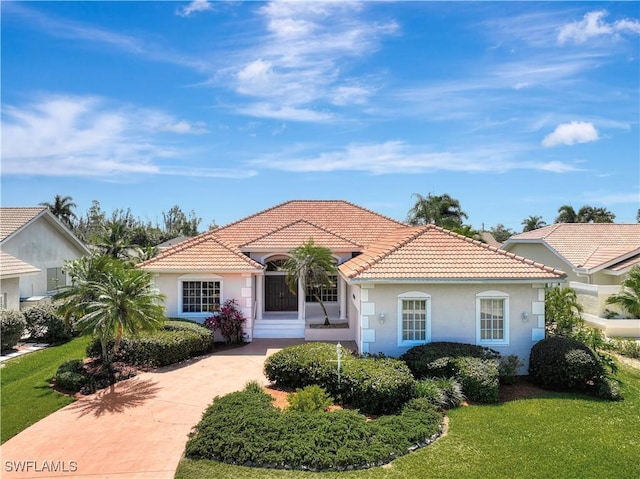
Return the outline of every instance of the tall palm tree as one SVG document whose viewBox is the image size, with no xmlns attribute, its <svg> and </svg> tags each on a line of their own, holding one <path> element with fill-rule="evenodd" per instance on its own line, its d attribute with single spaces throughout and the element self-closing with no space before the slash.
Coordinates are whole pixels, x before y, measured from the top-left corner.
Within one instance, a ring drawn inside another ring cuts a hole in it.
<svg viewBox="0 0 640 479">
<path fill-rule="evenodd" d="M 539 216 L 532 215 L 522 221 L 523 228 L 523 232 L 533 231 L 533 230 L 541 228 L 546 226 L 546 222 Z"/>
<path fill-rule="evenodd" d="M 131 246 L 129 239 L 129 231 L 124 223 L 116 221 L 112 221 L 103 227 L 103 233 L 98 237 L 96 245 L 104 255 L 117 259 L 129 259 L 129 250 Z"/>
<path fill-rule="evenodd" d="M 578 222 L 578 216 L 574 208 L 570 205 L 562 205 L 558 210 L 558 215 L 555 219 L 554 223 L 574 223 Z"/>
<path fill-rule="evenodd" d="M 83 304 L 82 308 L 86 313 L 75 325 L 84 333 L 90 332 L 97 336 L 101 345 L 103 363 L 109 365 L 118 349 L 124 333 L 136 334 L 143 330 L 152 330 L 161 325 L 164 319 L 164 309 L 161 303 L 164 297 L 154 289 L 152 277 L 148 272 L 133 268 L 128 268 L 121 264 L 102 277 L 101 281 L 94 281 L 85 285 L 86 289 L 93 293 L 94 299 Z M 111 339 L 115 339 L 112 351 L 108 352 L 108 344 Z"/>
<path fill-rule="evenodd" d="M 330 250 L 325 247 L 315 245 L 313 239 L 309 239 L 307 242 L 291 251 L 290 256 L 280 268 L 286 273 L 286 281 L 290 290 L 294 295 L 298 293 L 298 285 L 301 284 L 303 292 L 309 290 L 313 296 L 320 305 L 324 314 L 324 325 L 330 325 L 327 311 L 319 293 L 320 288 L 333 286 L 331 275 L 336 273 L 337 269 L 335 262 Z"/>
<path fill-rule="evenodd" d="M 77 207 L 71 196 L 67 196 L 55 195 L 53 203 L 45 202 L 40 203 L 40 205 L 48 208 L 52 214 L 62 221 L 66 225 L 70 227 L 72 226 L 72 219 L 77 217 L 76 216 L 72 209 Z"/>
<path fill-rule="evenodd" d="M 415 205 L 409 210 L 407 220 L 411 225 L 433 224 L 450 229 L 458 228 L 462 226 L 463 220 L 469 216 L 461 209 L 460 202 L 456 199 L 447 194 L 439 195 L 433 195 L 429 194 L 425 197 L 415 192 L 412 196 L 416 198 Z"/>
<path fill-rule="evenodd" d="M 635 318 L 640 318 L 640 266 L 634 266 L 629 273 L 628 277 L 621 283 L 621 291 L 618 293 L 611 296 L 607 299 L 607 304 L 615 304 L 620 306 L 625 311 Z"/>
<path fill-rule="evenodd" d="M 615 214 L 603 207 L 593 207 L 588 205 L 584 205 L 577 213 L 578 218 L 578 222 L 585 223 L 613 223 L 615 218 Z"/>
</svg>

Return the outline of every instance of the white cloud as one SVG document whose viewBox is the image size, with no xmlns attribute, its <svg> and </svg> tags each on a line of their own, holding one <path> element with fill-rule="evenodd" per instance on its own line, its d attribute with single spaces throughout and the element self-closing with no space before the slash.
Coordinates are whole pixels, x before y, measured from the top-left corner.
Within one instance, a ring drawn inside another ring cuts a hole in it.
<svg viewBox="0 0 640 479">
<path fill-rule="evenodd" d="M 238 108 L 238 112 L 242 114 L 259 118 L 268 118 L 282 120 L 287 120 L 303 122 L 324 122 L 333 119 L 333 114 L 325 112 L 320 112 L 310 109 L 287 106 L 281 106 L 269 103 L 256 103 Z"/>
<path fill-rule="evenodd" d="M 176 10 L 176 14 L 180 16 L 187 17 L 194 13 L 212 10 L 213 6 L 208 0 L 194 0 L 186 6 L 181 7 Z"/>
<path fill-rule="evenodd" d="M 541 144 L 546 147 L 551 147 L 559 145 L 572 145 L 578 143 L 584 143 L 596 141 L 599 139 L 599 135 L 593 123 L 587 122 L 572 121 L 572 122 L 558 125 L 555 130 L 544 138 Z"/>
<path fill-rule="evenodd" d="M 603 10 L 595 10 L 585 14 L 582 20 L 573 22 L 565 25 L 560 28 L 557 38 L 558 44 L 564 44 L 570 41 L 578 44 L 582 44 L 593 38 L 607 36 L 618 36 L 622 34 L 640 34 L 640 22 L 636 19 L 624 19 L 609 23 L 604 18 L 609 14 Z"/>
<path fill-rule="evenodd" d="M 523 150 L 522 145 L 509 145 L 504 143 L 494 147 L 482 147 L 465 151 L 433 151 L 432 147 L 421 145 L 410 145 L 401 141 L 388 141 L 383 143 L 359 144 L 349 144 L 342 149 L 306 155 L 299 147 L 290 152 L 279 152 L 251 162 L 256 167 L 294 172 L 314 172 L 359 171 L 374 174 L 404 174 L 433 173 L 439 171 L 478 173 L 486 172 L 500 173 L 516 169 L 526 169 L 559 173 L 564 173 L 579 170 L 568 163 L 556 162 L 516 161 L 517 152 Z"/>
<path fill-rule="evenodd" d="M 121 177 L 139 174 L 177 174 L 191 176 L 217 176 L 228 177 L 234 173 L 227 168 L 194 168 L 181 164 L 177 166 L 178 158 L 184 157 L 186 153 L 167 139 L 167 132 L 178 134 L 194 134 L 206 131 L 205 124 L 178 120 L 164 112 L 122 105 L 112 105 L 107 99 L 91 96 L 68 96 L 56 95 L 41 98 L 25 106 L 2 106 L 2 175 L 28 175 L 78 177 Z M 256 172 L 237 170 L 236 176 L 244 177 L 252 175 Z"/>
</svg>

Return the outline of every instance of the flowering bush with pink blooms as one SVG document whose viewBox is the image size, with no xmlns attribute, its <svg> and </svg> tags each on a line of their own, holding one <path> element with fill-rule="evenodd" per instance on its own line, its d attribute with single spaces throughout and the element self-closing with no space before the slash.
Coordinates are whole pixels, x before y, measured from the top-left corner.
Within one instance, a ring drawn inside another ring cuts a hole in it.
<svg viewBox="0 0 640 479">
<path fill-rule="evenodd" d="M 243 342 L 243 329 L 246 319 L 238 307 L 238 303 L 235 299 L 231 299 L 224 302 L 219 311 L 214 312 L 211 316 L 206 319 L 204 323 L 206 327 L 213 331 L 219 331 L 224 338 L 227 344 L 234 344 Z"/>
</svg>

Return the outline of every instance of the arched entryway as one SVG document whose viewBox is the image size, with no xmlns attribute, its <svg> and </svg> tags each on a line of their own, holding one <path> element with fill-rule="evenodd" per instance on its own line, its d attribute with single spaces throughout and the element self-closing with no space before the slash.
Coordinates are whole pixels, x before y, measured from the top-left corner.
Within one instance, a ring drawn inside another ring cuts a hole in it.
<svg viewBox="0 0 640 479">
<path fill-rule="evenodd" d="M 298 298 L 290 290 L 286 282 L 286 274 L 280 268 L 288 258 L 285 257 L 277 257 L 269 259 L 266 264 L 264 292 L 264 308 L 266 312 L 275 311 L 298 311 Z"/>
</svg>

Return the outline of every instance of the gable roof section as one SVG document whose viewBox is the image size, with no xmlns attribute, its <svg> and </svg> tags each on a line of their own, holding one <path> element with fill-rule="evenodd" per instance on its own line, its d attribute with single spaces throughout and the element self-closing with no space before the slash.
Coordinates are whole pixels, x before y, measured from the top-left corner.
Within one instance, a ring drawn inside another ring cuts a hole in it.
<svg viewBox="0 0 640 479">
<path fill-rule="evenodd" d="M 236 248 L 225 243 L 216 237 L 208 235 L 200 235 L 191 240 L 187 240 L 165 250 L 157 256 L 138 265 L 141 269 L 160 272 L 210 272 L 214 271 L 225 272 L 254 272 L 262 270 L 263 266 L 245 255 Z"/>
<path fill-rule="evenodd" d="M 298 220 L 302 220 L 329 231 L 335 235 L 359 245 L 366 245 L 371 243 L 379 237 L 384 235 L 405 224 L 348 202 L 339 200 L 295 200 L 280 204 L 215 230 L 209 233 L 230 244 L 238 245 L 245 244 L 262 237 L 278 228 L 290 225 Z"/>
<path fill-rule="evenodd" d="M 240 245 L 240 249 L 250 251 L 284 249 L 291 250 L 303 244 L 312 238 L 316 245 L 325 247 L 335 251 L 352 251 L 362 249 L 363 245 L 354 242 L 334 232 L 305 220 L 300 219 L 269 232 L 262 236 L 244 244 Z"/>
<path fill-rule="evenodd" d="M 554 269 L 449 231 L 433 225 L 427 225 L 399 230 L 369 247 L 360 255 L 339 266 L 340 272 L 349 279 L 360 281 L 418 280 L 423 281 L 454 281 L 505 280 L 538 281 L 562 279 L 565 275 L 562 271 Z"/>
<path fill-rule="evenodd" d="M 72 231 L 50 212 L 48 208 L 44 207 L 0 207 L 0 242 L 5 242 L 19 234 L 24 229 L 29 225 L 42 218 L 57 230 L 61 235 L 85 254 L 91 253 L 84 243 L 74 235 Z"/>
<path fill-rule="evenodd" d="M 607 268 L 615 270 L 619 269 L 616 265 L 640 254 L 640 224 L 604 223 L 559 223 L 510 237 L 503 247 L 509 250 L 509 246 L 518 243 L 539 243 L 544 245 L 570 264 L 573 268 L 591 273 Z"/>
<path fill-rule="evenodd" d="M 37 217 L 43 215 L 47 209 L 44 207 L 2 207 L 0 210 L 0 241 L 3 241 L 20 230 Z"/>
<path fill-rule="evenodd" d="M 0 250 L 0 277 L 5 278 L 15 277 L 32 274 L 39 273 L 40 269 L 13 256 Z"/>
</svg>

